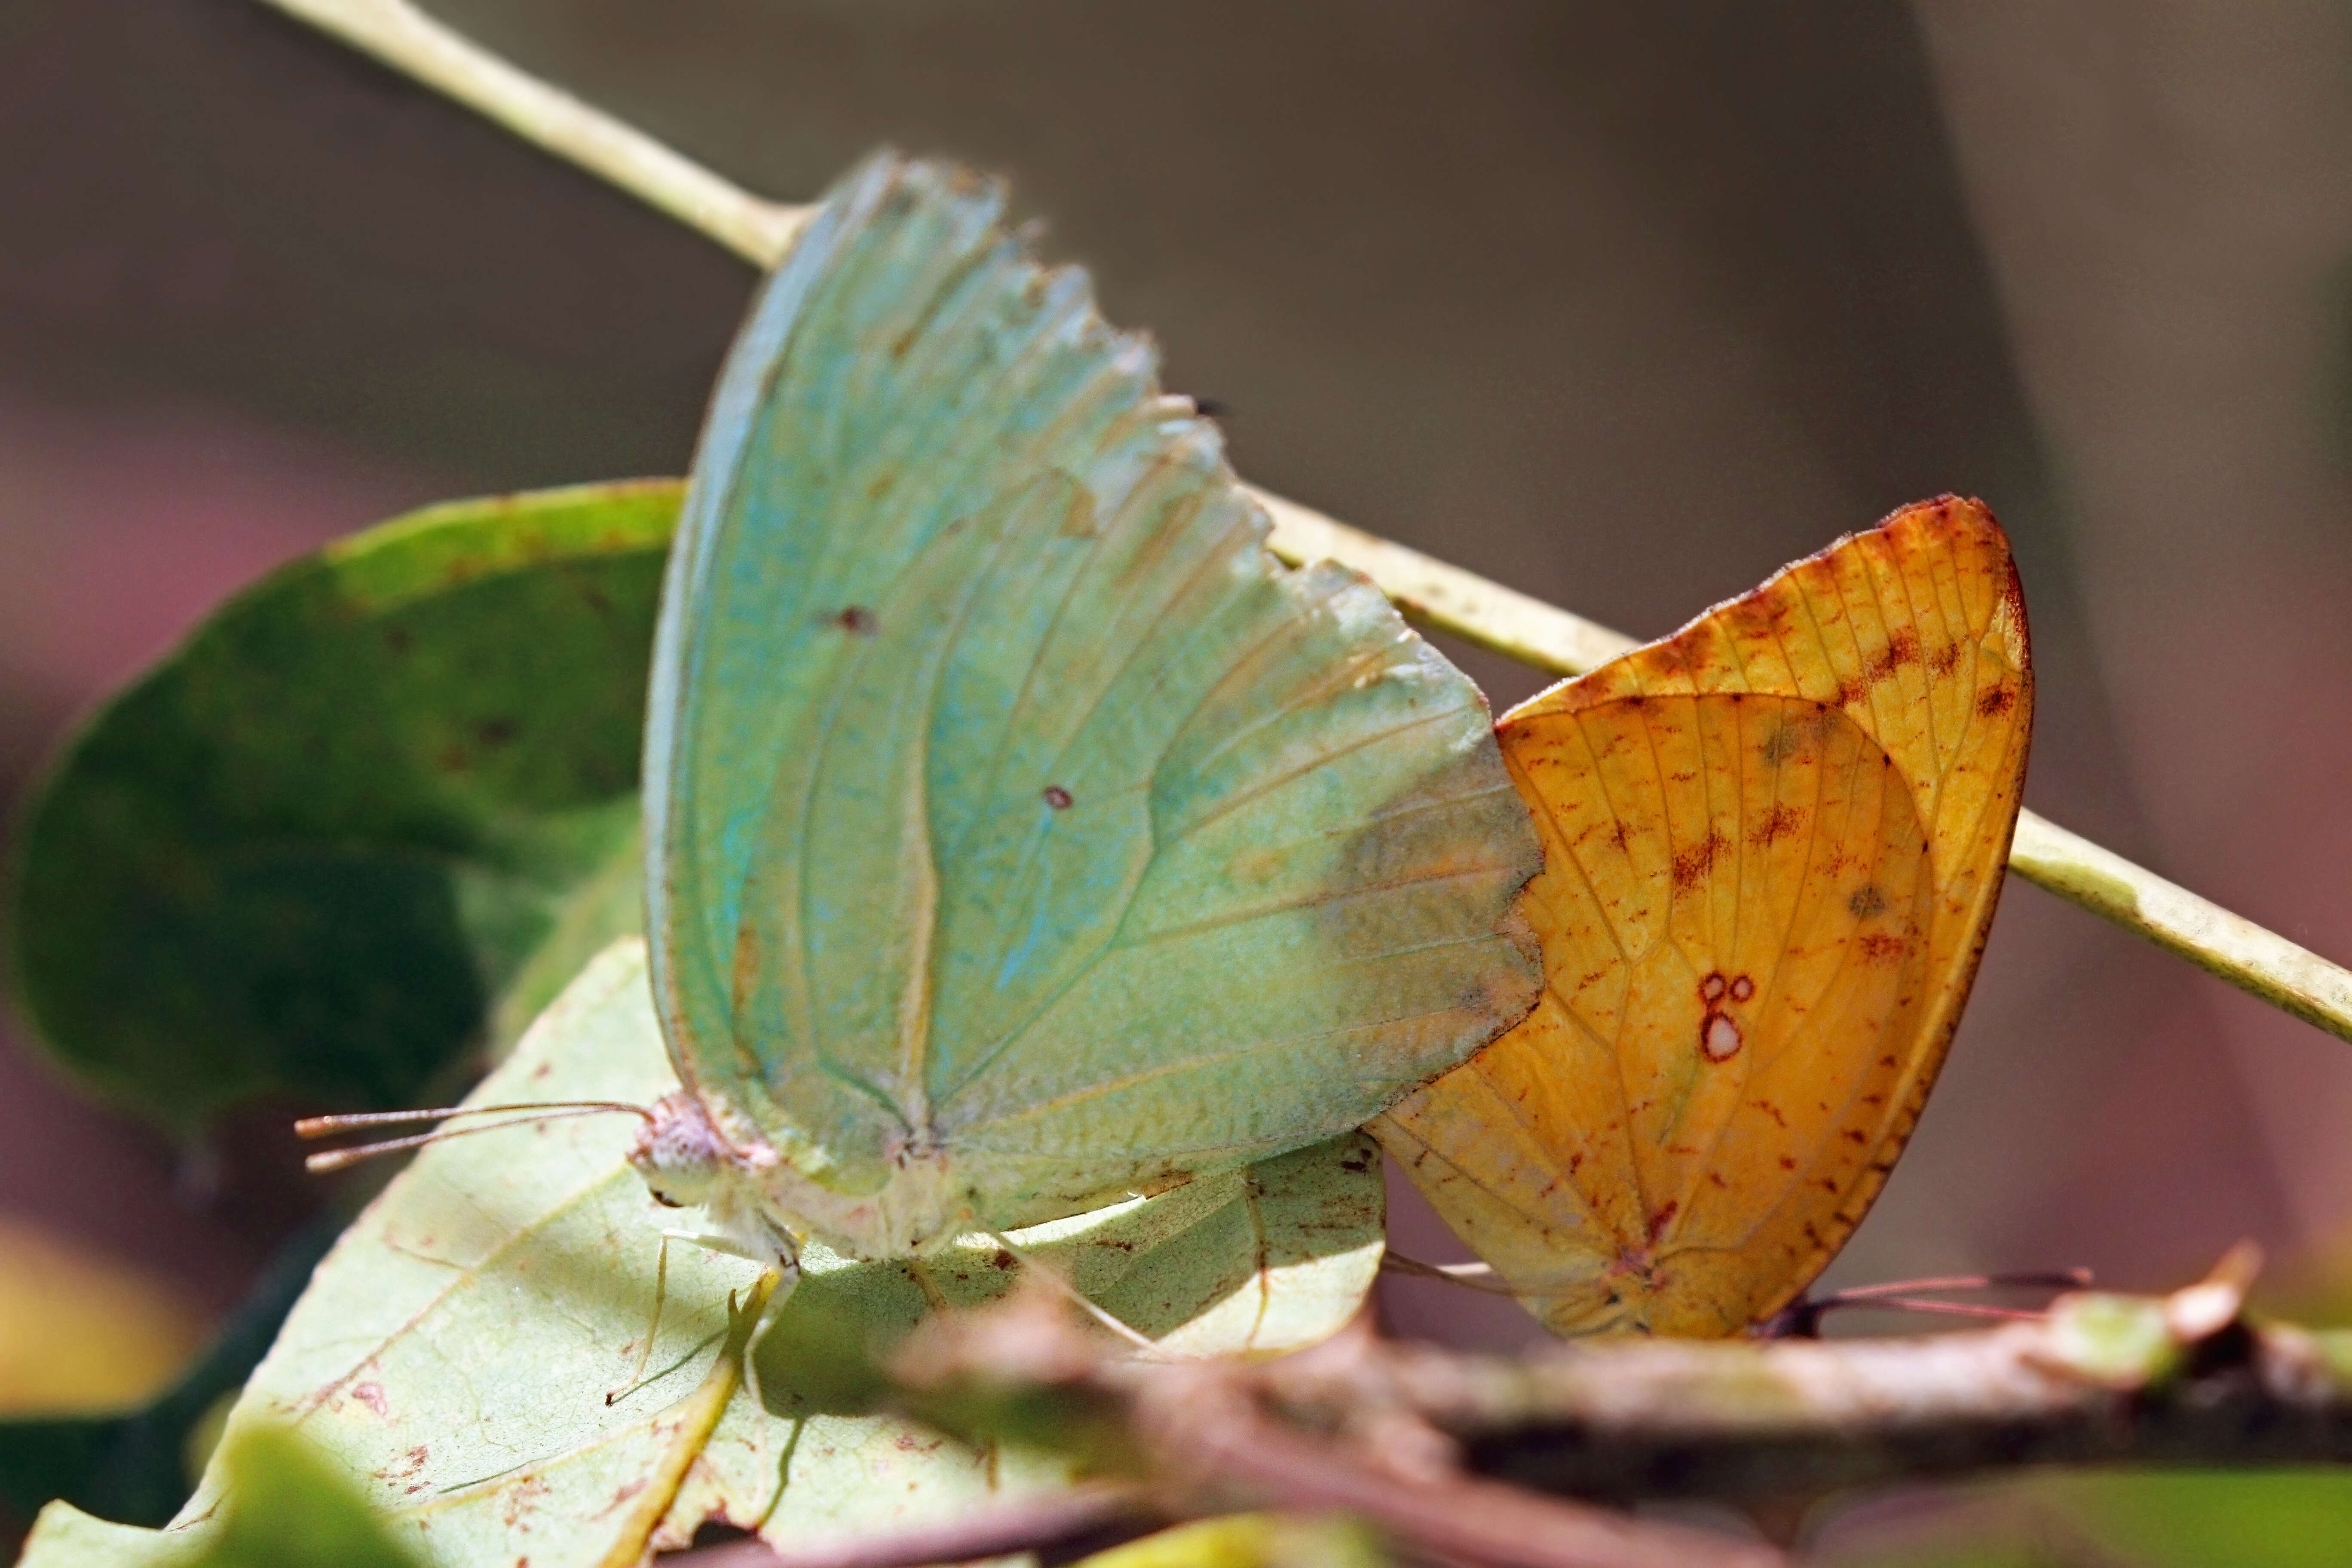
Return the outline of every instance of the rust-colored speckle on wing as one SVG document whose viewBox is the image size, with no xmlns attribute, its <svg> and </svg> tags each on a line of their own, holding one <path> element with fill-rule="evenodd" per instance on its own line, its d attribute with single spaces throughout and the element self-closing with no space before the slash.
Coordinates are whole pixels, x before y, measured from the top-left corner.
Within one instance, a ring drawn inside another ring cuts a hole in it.
<svg viewBox="0 0 2352 1568">
<path fill-rule="evenodd" d="M 1820 1272 L 1867 1211 L 1916 1120 L 1960 1014 L 1994 906 L 2019 803 L 2033 703 L 2024 606 L 2005 538 L 1980 502 L 1948 496 L 1898 510 L 1652 644 L 1522 704 L 1497 726 L 1513 776 L 1544 831 L 1547 862 L 1527 901 L 1543 946 L 1547 991 L 1530 1017 L 1469 1062 L 1404 1101 L 1374 1129 L 1439 1210 L 1556 1332 L 1732 1333 L 1780 1309 Z"/>
</svg>

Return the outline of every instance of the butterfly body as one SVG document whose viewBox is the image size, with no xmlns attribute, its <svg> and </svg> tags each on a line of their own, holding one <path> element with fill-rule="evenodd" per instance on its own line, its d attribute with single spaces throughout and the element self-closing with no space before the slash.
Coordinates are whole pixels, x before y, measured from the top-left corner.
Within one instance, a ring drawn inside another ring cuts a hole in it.
<svg viewBox="0 0 2352 1568">
<path fill-rule="evenodd" d="M 682 1085 L 678 1136 L 640 1162 L 659 1189 L 742 1192 L 779 1228 L 864 1258 L 919 1255 L 972 1229 L 1012 1229 L 1249 1163 L 1347 1131 L 1501 1031 L 1533 1000 L 1536 966 L 1510 907 L 1539 858 L 1477 693 L 1352 572 L 1282 569 L 1263 548 L 1267 523 L 1226 468 L 1214 426 L 1154 386 L 1150 347 L 1102 324 L 1079 273 L 1039 268 L 1004 229 L 994 188 L 939 168 L 879 158 L 851 177 L 814 219 L 756 305 L 715 395 L 665 588 L 646 742 L 648 923 L 656 1006 Z"/>
</svg>

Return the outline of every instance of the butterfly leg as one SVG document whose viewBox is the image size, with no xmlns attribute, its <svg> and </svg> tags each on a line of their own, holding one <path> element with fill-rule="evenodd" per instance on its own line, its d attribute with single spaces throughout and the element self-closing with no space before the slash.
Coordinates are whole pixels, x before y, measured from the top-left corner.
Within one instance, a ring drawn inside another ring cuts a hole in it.
<svg viewBox="0 0 2352 1568">
<path fill-rule="evenodd" d="M 637 1362 L 629 1377 L 619 1385 L 604 1392 L 604 1405 L 610 1406 L 642 1384 L 666 1304 L 667 1252 L 670 1241 L 684 1234 L 665 1229 L 661 1234 L 656 1258 L 656 1277 L 653 1308 Z"/>
<path fill-rule="evenodd" d="M 1081 1293 L 1074 1283 L 1050 1266 L 1028 1252 L 1002 1232 L 989 1232 L 990 1237 L 1025 1268 L 1069 1299 L 1084 1312 L 1131 1346 L 1157 1360 L 1160 1352 L 1155 1342 Z"/>
<path fill-rule="evenodd" d="M 757 1398 L 757 1375 L 749 1360 L 765 1332 L 774 1309 L 789 1297 L 801 1277 L 797 1247 L 788 1236 L 774 1231 L 770 1248 L 754 1247 L 730 1236 L 667 1228 L 660 1233 L 654 1305 L 637 1363 L 628 1381 L 605 1394 L 604 1402 L 609 1406 L 641 1385 L 666 1306 L 667 1252 L 671 1241 L 686 1242 L 711 1252 L 740 1258 L 779 1270 L 782 1281 L 770 1298 L 746 1352 L 746 1373 Z"/>
<path fill-rule="evenodd" d="M 756 1356 L 777 1319 L 781 1308 L 788 1301 L 801 1280 L 802 1273 L 796 1247 L 781 1250 L 775 1264 L 781 1278 L 761 1309 L 760 1318 L 747 1340 L 742 1363 L 745 1384 L 755 1409 L 764 1410 L 764 1395 L 760 1380 Z"/>
</svg>

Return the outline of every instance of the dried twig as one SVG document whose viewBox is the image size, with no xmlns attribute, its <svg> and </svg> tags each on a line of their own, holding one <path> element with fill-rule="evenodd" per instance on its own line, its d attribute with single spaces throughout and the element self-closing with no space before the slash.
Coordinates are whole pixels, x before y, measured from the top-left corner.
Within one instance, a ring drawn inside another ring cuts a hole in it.
<svg viewBox="0 0 2352 1568">
<path fill-rule="evenodd" d="M 1381 1434 L 1425 1426 L 1457 1449 L 1464 1472 L 1559 1494 L 1617 1500 L 1696 1496 L 1737 1503 L 1828 1487 L 2060 1461 L 2230 1465 L 2352 1461 L 2352 1331 L 2316 1332 L 2240 1315 L 2252 1255 L 2237 1252 L 2207 1280 L 2165 1298 L 2074 1292 L 2037 1320 L 1934 1337 L 1841 1341 L 1585 1341 L 1510 1359 L 1353 1335 L 1277 1363 L 1152 1367 L 1119 1357 L 1067 1322 L 1056 1329 L 1038 1311 L 992 1329 L 986 1317 L 930 1331 L 906 1368 L 916 1385 L 937 1388 L 1008 1380 L 1090 1392 L 1125 1413 L 1149 1450 L 1173 1447 L 1152 1436 L 1172 1400 L 1240 1402 L 1288 1432 L 1320 1436 L 1379 1458 Z M 1015 1352 L 994 1372 L 982 1356 Z"/>
<path fill-rule="evenodd" d="M 967 1430 L 1045 1395 L 1053 1429 L 1078 1433 L 1081 1452 L 1112 1456 L 1148 1479 L 1156 1505 L 1171 1517 L 1192 1517 L 1272 1507 L 1299 1512 L 1347 1511 L 1372 1523 L 1415 1558 L 1509 1568 L 1769 1568 L 1784 1561 L 1779 1552 L 1705 1531 L 1638 1521 L 1590 1504 L 1547 1497 L 1464 1472 L 1447 1438 L 1394 1402 L 1353 1408 L 1338 1423 L 1294 1421 L 1269 1395 L 1274 1370 L 1296 1363 L 1140 1361 L 1084 1323 L 1057 1296 L 1029 1289 L 993 1308 L 931 1319 L 895 1362 L 911 1412 Z M 1363 1329 L 1348 1335 L 1340 1357 L 1379 1353 L 1379 1343 Z"/>
</svg>

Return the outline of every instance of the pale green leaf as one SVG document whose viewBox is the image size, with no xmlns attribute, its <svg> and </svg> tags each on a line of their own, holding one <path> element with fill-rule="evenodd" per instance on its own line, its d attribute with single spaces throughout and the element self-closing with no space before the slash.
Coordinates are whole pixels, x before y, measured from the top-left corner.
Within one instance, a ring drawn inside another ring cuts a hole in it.
<svg viewBox="0 0 2352 1568">
<path fill-rule="evenodd" d="M 419 1553 L 440 1564 L 631 1562 L 647 1541 L 680 1545 L 704 1518 L 723 1518 L 801 1542 L 940 1516 L 988 1494 L 1056 1484 L 1068 1461 L 1024 1453 L 979 1454 L 901 1418 L 856 1413 L 824 1394 L 826 1368 L 794 1367 L 791 1334 L 778 1332 L 761 1356 L 765 1408 L 753 1408 L 728 1358 L 730 1292 L 742 1297 L 759 1276 L 752 1264 L 673 1244 L 667 1303 L 646 1383 L 608 1406 L 604 1393 L 629 1385 L 649 1318 L 660 1229 L 684 1216 L 656 1207 L 623 1157 L 635 1125 L 616 1114 L 462 1138 L 428 1151 L 390 1186 L 331 1254 L 229 1420 L 230 1442 L 255 1422 L 290 1426 L 356 1477 Z M 1353 1135 L 1228 1175 L 1015 1236 L 1022 1250 L 1084 1287 L 1134 1326 L 1185 1353 L 1276 1352 L 1328 1335 L 1359 1307 L 1379 1265 L 1381 1212 L 1378 1166 L 1367 1140 Z M 675 1086 L 651 1011 L 641 942 L 607 948 L 541 1019 L 474 1102 L 581 1098 L 647 1102 Z M 1019 1267 L 977 1240 L 922 1263 L 848 1264 L 814 1248 L 792 1314 L 831 1313 L 885 1341 L 911 1326 L 934 1300 L 975 1301 L 1009 1286 Z M 217 1467 L 172 1529 L 202 1537 L 220 1511 L 225 1485 Z"/>
</svg>

